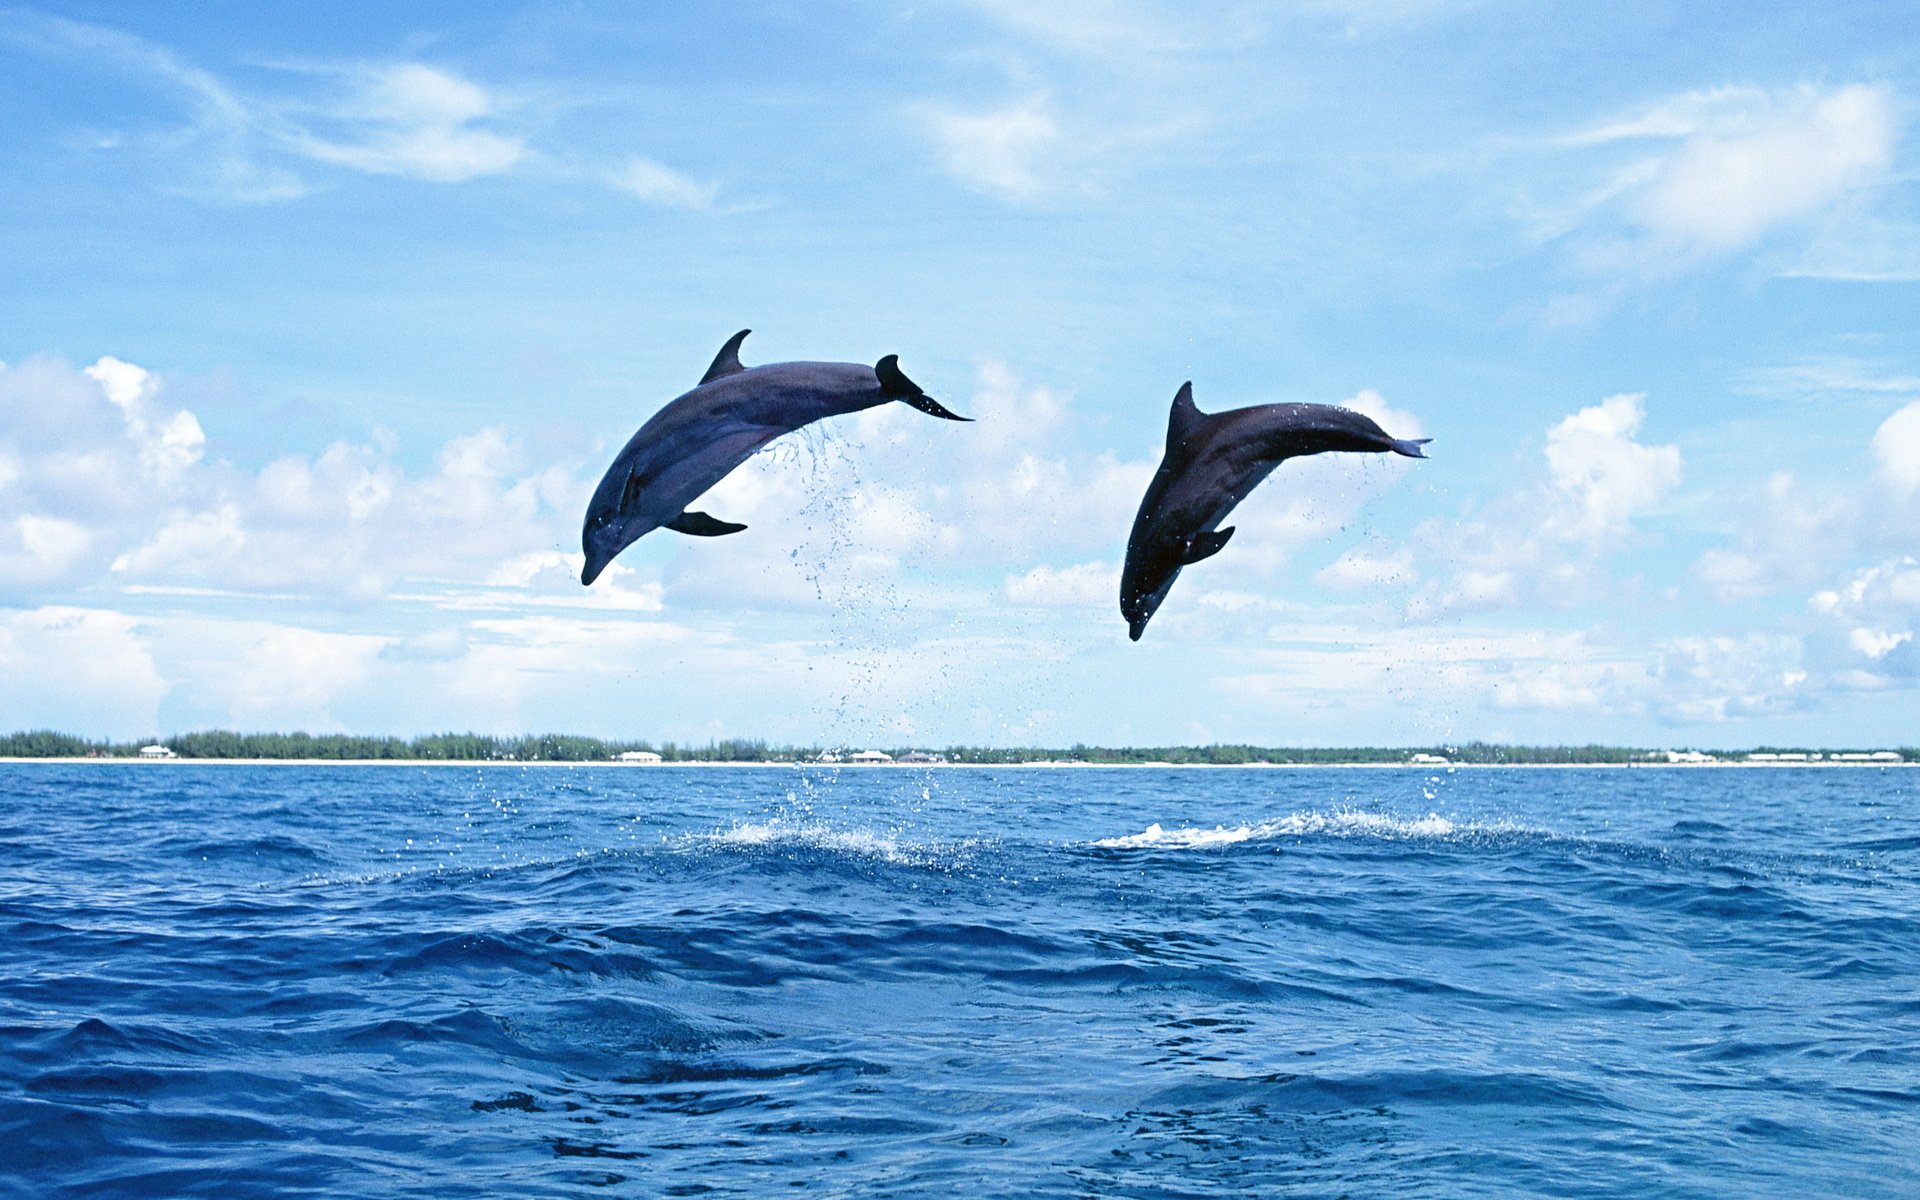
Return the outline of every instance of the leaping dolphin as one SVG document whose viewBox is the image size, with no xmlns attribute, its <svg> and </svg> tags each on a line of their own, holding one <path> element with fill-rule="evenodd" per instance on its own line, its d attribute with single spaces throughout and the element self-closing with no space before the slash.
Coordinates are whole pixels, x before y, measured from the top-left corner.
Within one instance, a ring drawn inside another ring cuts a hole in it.
<svg viewBox="0 0 1920 1200">
<path fill-rule="evenodd" d="M 1216 528 L 1226 515 L 1285 459 L 1327 452 L 1390 452 L 1417 458 L 1426 457 L 1420 448 L 1431 439 L 1394 440 L 1366 415 L 1338 406 L 1298 403 L 1263 405 L 1210 414 L 1197 410 L 1190 383 L 1183 383 L 1173 400 L 1163 461 L 1146 492 L 1129 537 L 1120 590 L 1120 610 L 1129 623 L 1129 637 L 1137 642 L 1183 567 L 1219 553 L 1235 530 Z"/>
<path fill-rule="evenodd" d="M 899 369 L 896 354 L 883 357 L 872 367 L 854 363 L 786 362 L 747 368 L 739 361 L 738 350 L 750 330 L 742 330 L 726 341 L 698 386 L 668 403 L 637 431 L 613 462 L 591 497 L 583 525 L 583 585 L 591 585 L 614 557 L 636 540 L 660 526 L 694 536 L 714 537 L 738 532 L 747 527 L 685 508 L 771 440 L 823 418 L 856 412 L 897 400 L 937 417 L 965 422 L 925 393 Z"/>
</svg>

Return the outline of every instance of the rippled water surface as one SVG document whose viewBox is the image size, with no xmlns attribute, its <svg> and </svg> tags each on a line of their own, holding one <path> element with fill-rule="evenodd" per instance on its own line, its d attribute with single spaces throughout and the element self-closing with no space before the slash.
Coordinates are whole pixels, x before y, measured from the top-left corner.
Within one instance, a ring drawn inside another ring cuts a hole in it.
<svg viewBox="0 0 1920 1200">
<path fill-rule="evenodd" d="M 443 1196 L 652 1195 L 995 1196 L 1915 1196 L 1920 1178 L 1920 770 L 1019 770 L 0 765 L 0 1190 L 15 1196 L 210 1195 Z"/>
</svg>

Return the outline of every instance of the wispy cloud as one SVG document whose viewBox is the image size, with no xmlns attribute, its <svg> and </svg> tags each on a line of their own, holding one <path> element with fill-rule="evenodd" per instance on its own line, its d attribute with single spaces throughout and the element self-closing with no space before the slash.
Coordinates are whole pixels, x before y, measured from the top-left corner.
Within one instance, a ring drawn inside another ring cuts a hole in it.
<svg viewBox="0 0 1920 1200">
<path fill-rule="evenodd" d="M 1000 109 L 966 112 L 942 108 L 926 109 L 925 120 L 946 170 L 973 188 L 1007 199 L 1019 201 L 1037 198 L 1056 186 L 1056 154 L 1062 144 L 1062 132 L 1046 95 L 1037 93 Z"/>
<path fill-rule="evenodd" d="M 698 180 L 684 173 L 644 156 L 635 156 L 609 175 L 613 186 L 641 200 L 666 207 L 693 210 L 709 209 L 714 205 L 718 192 L 716 185 Z"/>
<path fill-rule="evenodd" d="M 1889 86 L 1855 84 L 1830 88 L 1808 85 L 1772 90 L 1748 86 L 1688 92 L 1667 97 L 1552 140 L 1554 152 L 1592 161 L 1585 185 L 1557 203 L 1536 208 L 1536 235 L 1543 240 L 1565 240 L 1582 272 L 1606 279 L 1640 282 L 1765 246 L 1791 233 L 1803 247 L 1800 264 L 1782 271 L 1813 274 L 1804 252 L 1816 237 L 1832 238 L 1866 218 L 1858 201 L 1892 180 L 1901 127 L 1898 104 Z M 1563 299 L 1562 313 L 1593 313 L 1606 305 L 1592 297 Z"/>
<path fill-rule="evenodd" d="M 313 129 L 291 122 L 283 113 L 266 124 L 272 136 L 310 159 L 371 174 L 394 175 L 441 183 L 455 183 L 511 170 L 525 158 L 528 146 L 522 136 L 487 127 L 498 115 L 498 103 L 487 89 L 448 71 L 416 62 L 359 66 L 336 73 L 349 84 L 344 93 L 314 113 Z"/>
<path fill-rule="evenodd" d="M 33 13 L 13 14 L 0 39 L 35 53 L 79 59 L 94 67 L 148 81 L 181 101 L 180 123 L 156 132 L 105 131 L 86 139 L 96 152 L 146 152 L 176 188 L 235 203 L 267 203 L 302 198 L 325 174 L 319 168 L 451 185 L 516 172 L 542 162 L 527 132 L 535 116 L 513 89 L 484 84 L 448 66 L 408 60 L 334 63 L 307 60 L 253 64 L 284 87 L 244 90 L 163 46 L 112 28 Z M 591 180 L 663 206 L 700 210 L 712 207 L 718 188 L 637 154 L 616 167 L 544 162 L 545 176 L 564 181 Z"/>
</svg>

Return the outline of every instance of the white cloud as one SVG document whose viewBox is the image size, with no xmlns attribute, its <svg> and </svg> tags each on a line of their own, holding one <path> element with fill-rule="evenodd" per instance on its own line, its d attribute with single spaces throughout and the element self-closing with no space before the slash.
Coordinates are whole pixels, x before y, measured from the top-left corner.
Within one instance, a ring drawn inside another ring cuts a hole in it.
<svg viewBox="0 0 1920 1200">
<path fill-rule="evenodd" d="M 1012 200 L 1031 200 L 1047 192 L 1053 186 L 1048 172 L 1063 136 L 1046 95 L 1037 93 L 1011 105 L 987 112 L 966 113 L 945 109 L 930 109 L 925 117 L 945 169 L 978 190 Z"/>
<path fill-rule="evenodd" d="M 0 573 L 18 585 L 40 584 L 60 578 L 87 554 L 93 536 L 86 528 L 76 522 L 59 518 L 24 514 L 15 518 L 10 525 L 0 528 Z"/>
<path fill-rule="evenodd" d="M 1709 547 L 1696 559 L 1691 572 L 1724 601 L 1751 600 L 1782 591 L 1807 589 L 1864 560 L 1906 551 L 1913 545 L 1912 530 L 1920 519 L 1920 401 L 1898 408 L 1880 424 L 1857 460 L 1841 462 L 1842 480 L 1814 486 L 1777 470 L 1761 484 L 1720 499 L 1734 532 L 1729 544 Z M 1855 370 L 1822 368 L 1811 376 L 1795 373 L 1775 378 L 1784 383 L 1799 382 L 1816 389 L 1873 393 L 1901 389 L 1885 386 L 1899 377 L 1862 376 Z"/>
<path fill-rule="evenodd" d="M 1022 3 L 1018 0 L 967 0 L 970 6 L 1007 28 L 1050 45 L 1078 53 L 1099 56 L 1163 55 L 1189 49 L 1205 38 L 1219 36 L 1221 19 L 1229 14 L 1217 8 L 1203 16 L 1181 21 L 1182 13 L 1131 0 L 1056 0 L 1047 4 Z"/>
<path fill-rule="evenodd" d="M 107 399 L 120 408 L 130 421 L 138 417 L 137 407 L 155 391 L 157 386 L 151 374 L 142 368 L 109 356 L 104 356 L 85 370 L 85 374 L 99 384 Z"/>
<path fill-rule="evenodd" d="M 1802 256 L 1782 272 L 1785 276 L 1859 282 L 1912 282 L 1920 279 L 1920 225 L 1860 212 L 1841 212 L 1823 223 Z"/>
<path fill-rule="evenodd" d="M 1417 581 L 1419 576 L 1411 551 L 1406 549 L 1395 550 L 1383 554 L 1364 549 L 1348 550 L 1314 576 L 1315 582 L 1327 587 L 1343 590 L 1368 590 L 1407 585 Z"/>
<path fill-rule="evenodd" d="M 452 73 L 419 63 L 397 63 L 359 68 L 348 73 L 354 90 L 330 109 L 316 114 L 319 127 L 333 132 L 328 137 L 291 124 L 279 132 L 285 143 L 311 159 L 368 173 L 402 176 L 434 182 L 453 183 L 510 170 L 526 156 L 525 139 L 483 125 L 495 112 L 495 101 L 485 89 Z"/>
<path fill-rule="evenodd" d="M 1677 445 L 1648 445 L 1637 440 L 1645 415 L 1643 395 L 1615 395 L 1563 418 L 1548 430 L 1543 448 L 1545 478 L 1492 498 L 1479 512 L 1454 520 L 1423 524 L 1416 547 L 1434 579 L 1410 602 L 1409 611 L 1417 617 L 1510 606 L 1538 599 L 1559 603 L 1590 589 L 1600 559 L 1629 545 L 1637 521 L 1658 508 L 1681 484 L 1682 458 Z"/>
<path fill-rule="evenodd" d="M 152 402 L 160 390 L 159 381 L 143 368 L 105 355 L 84 372 L 99 385 L 105 397 L 121 411 L 128 435 L 138 444 L 140 465 L 149 477 L 164 484 L 175 482 L 182 473 L 199 461 L 204 450 L 205 436 L 194 414 L 183 410 L 162 417 L 154 412 Z"/>
<path fill-rule="evenodd" d="M 1904 495 L 1911 496 L 1920 491 L 1920 400 L 1906 405 L 1888 417 L 1876 430 L 1871 443 L 1872 454 L 1884 477 Z"/>
<path fill-rule="evenodd" d="M 1654 672 L 1661 708 L 1670 719 L 1688 723 L 1715 723 L 1781 713 L 1811 700 L 1804 687 L 1808 676 L 1801 668 L 1801 642 L 1792 635 L 1759 633 L 1736 636 L 1691 636 L 1669 640 L 1658 649 Z"/>
<path fill-rule="evenodd" d="M 1802 398 L 1833 393 L 1920 393 L 1920 376 L 1887 373 L 1882 365 L 1851 358 L 1834 356 L 1810 359 L 1791 366 L 1757 369 L 1741 373 L 1745 389 L 1760 394 L 1778 394 Z"/>
<path fill-rule="evenodd" d="M 644 201 L 666 207 L 696 210 L 712 208 L 718 191 L 715 185 L 703 182 L 644 156 L 635 156 L 611 176 L 614 186 Z"/>
<path fill-rule="evenodd" d="M 205 438 L 193 413 L 163 407 L 164 381 L 134 364 L 106 357 L 85 370 L 38 358 L 0 376 L 0 460 L 10 464 L 9 517 L 0 523 L 0 555 L 11 567 L 5 586 L 215 587 L 227 593 L 333 595 L 368 599 L 392 593 L 395 583 L 433 581 L 441 587 L 478 584 L 509 561 L 571 544 L 587 482 L 565 466 L 524 467 L 518 448 L 498 430 L 483 430 L 449 440 L 428 472 L 410 473 L 395 463 L 392 442 L 333 444 L 314 457 L 286 456 L 253 473 L 204 459 Z M 495 603 L 568 595 L 549 580 L 502 590 Z M 660 601 L 644 587 L 608 588 L 605 600 L 643 607 Z"/>
<path fill-rule="evenodd" d="M 1637 219 L 1663 241 L 1707 252 L 1735 249 L 1758 240 L 1775 227 L 1813 212 L 1882 173 L 1889 165 L 1897 128 L 1890 96 L 1882 89 L 1854 85 L 1824 94 L 1803 91 L 1787 99 L 1774 114 L 1741 122 L 1750 126 L 1723 131 L 1704 129 L 1688 137 L 1631 205 Z"/>
<path fill-rule="evenodd" d="M 1771 91 L 1750 86 L 1674 95 L 1557 141 L 1564 152 L 1612 159 L 1607 175 L 1539 220 L 1543 237 L 1579 233 L 1576 253 L 1589 271 L 1605 275 L 1661 275 L 1683 266 L 1752 248 L 1787 229 L 1800 228 L 1804 239 L 1848 240 L 1847 231 L 1870 219 L 1852 200 L 1889 178 L 1901 127 L 1894 95 L 1886 87 L 1855 84 L 1827 89 L 1807 86 Z M 1604 307 L 1600 297 L 1562 297 L 1567 304 Z"/>
<path fill-rule="evenodd" d="M 340 696 L 366 682 L 382 648 L 391 640 L 380 635 L 339 633 L 273 623 L 236 620 L 166 622 L 159 631 L 159 641 L 176 643 L 170 648 L 182 679 L 176 686 L 183 704 L 191 704 L 221 724 L 247 729 L 284 728 L 343 732 L 347 727 L 333 709 Z"/>
<path fill-rule="evenodd" d="M 1109 562 L 1090 562 L 1063 568 L 1038 566 L 1021 575 L 1008 577 L 1004 586 L 1005 597 L 1015 604 L 1075 608 L 1105 608 L 1118 606 L 1119 569 Z"/>
<path fill-rule="evenodd" d="M 0 690 L 0 729 L 51 728 L 123 736 L 140 736 L 157 731 L 158 708 L 169 688 L 158 672 L 139 620 L 126 614 L 65 606 L 42 606 L 26 611 L 0 610 L 0 678 L 8 681 Z"/>
<path fill-rule="evenodd" d="M 1570 536 L 1592 539 L 1619 535 L 1636 516 L 1658 504 L 1680 484 L 1682 459 L 1677 445 L 1649 446 L 1634 440 L 1644 419 L 1644 394 L 1611 396 L 1562 420 L 1548 432 L 1545 451 L 1551 483 L 1561 503 L 1549 521 Z"/>
<path fill-rule="evenodd" d="M 1843 584 L 1814 593 L 1807 607 L 1818 623 L 1807 641 L 1810 665 L 1824 684 L 1838 690 L 1872 691 L 1920 686 L 1920 649 L 1913 637 L 1920 625 L 1920 561 L 1909 555 L 1900 555 L 1852 572 Z"/>
<path fill-rule="evenodd" d="M 177 512 L 145 544 L 114 558 L 112 571 L 148 577 L 162 575 L 191 577 L 216 574 L 246 547 L 246 536 L 240 526 L 239 509 L 229 503 L 212 512 L 194 513 Z"/>
<path fill-rule="evenodd" d="M 193 171 L 196 190 L 236 203 L 264 203 L 294 199 L 307 193 L 307 182 L 288 165 L 289 160 L 316 162 L 359 172 L 454 183 L 507 171 L 524 162 L 529 152 L 524 136 L 503 126 L 496 93 L 448 69 L 417 62 L 394 62 L 335 67 L 306 64 L 282 67 L 281 79 L 320 78 L 345 81 L 345 89 L 330 95 L 245 93 L 207 70 L 186 63 L 168 49 L 116 29 L 36 14 L 19 14 L 30 44 L 53 53 L 78 54 L 97 66 L 127 70 L 156 82 L 186 100 L 185 125 L 132 141 L 170 171 Z M 116 132 L 95 145 L 117 149 L 131 140 Z"/>
</svg>

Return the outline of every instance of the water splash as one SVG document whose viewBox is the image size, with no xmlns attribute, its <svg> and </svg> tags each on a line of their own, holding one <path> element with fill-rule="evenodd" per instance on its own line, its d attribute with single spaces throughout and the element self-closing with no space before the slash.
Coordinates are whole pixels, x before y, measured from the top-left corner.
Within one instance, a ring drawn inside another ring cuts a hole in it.
<svg viewBox="0 0 1920 1200">
<path fill-rule="evenodd" d="M 1301 812 L 1266 821 L 1228 826 L 1166 828 L 1155 822 L 1140 833 L 1094 840 L 1091 845 L 1102 848 L 1203 849 L 1290 837 L 1316 836 L 1411 840 L 1448 840 L 1471 834 L 1535 832 L 1505 823 L 1457 822 L 1434 813 L 1411 819 L 1357 810 L 1337 810 L 1329 813 Z"/>
</svg>

